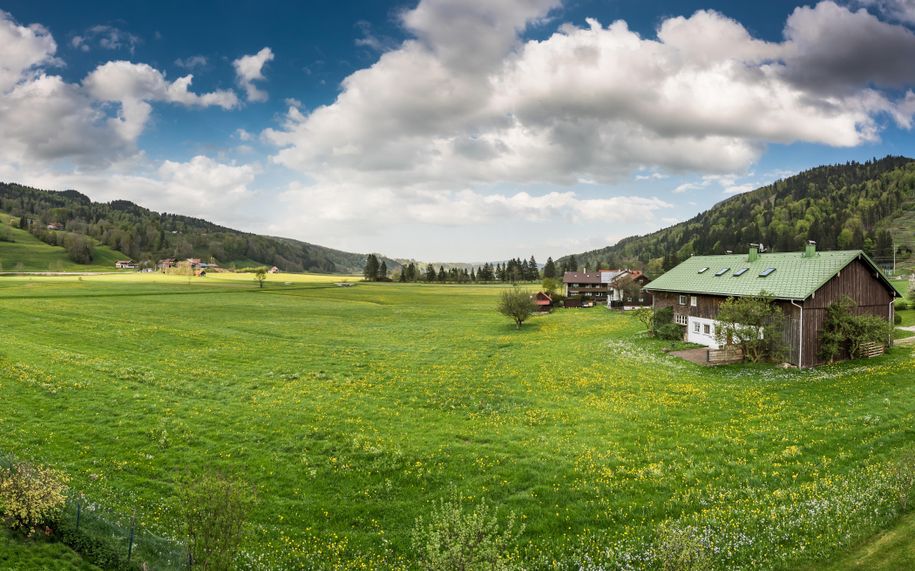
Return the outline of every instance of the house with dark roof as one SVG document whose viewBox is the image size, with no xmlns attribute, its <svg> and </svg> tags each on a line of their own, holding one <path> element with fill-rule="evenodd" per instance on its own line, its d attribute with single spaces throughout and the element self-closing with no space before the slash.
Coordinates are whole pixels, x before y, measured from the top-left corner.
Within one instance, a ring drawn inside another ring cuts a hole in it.
<svg viewBox="0 0 915 571">
<path fill-rule="evenodd" d="M 565 298 L 578 298 L 584 303 L 593 302 L 615 307 L 620 307 L 632 305 L 651 305 L 651 297 L 642 290 L 649 280 L 643 273 L 637 270 L 621 269 L 600 269 L 592 272 L 584 271 L 569 271 L 564 273 L 563 278 Z"/>
<path fill-rule="evenodd" d="M 782 309 L 786 316 L 784 338 L 787 350 L 787 361 L 800 367 L 811 367 L 824 363 L 819 357 L 820 335 L 829 305 L 848 295 L 857 305 L 856 313 L 873 315 L 893 321 L 893 300 L 900 295 L 879 268 L 864 252 L 858 250 L 821 252 L 811 242 L 804 252 L 776 253 L 761 253 L 757 247 L 751 247 L 748 253 L 708 256 L 693 256 L 653 281 L 644 289 L 653 295 L 655 309 L 673 307 L 675 322 L 684 327 L 684 339 L 718 349 L 716 334 L 718 308 L 723 301 L 731 297 L 750 297 L 766 293 Z"/>
</svg>

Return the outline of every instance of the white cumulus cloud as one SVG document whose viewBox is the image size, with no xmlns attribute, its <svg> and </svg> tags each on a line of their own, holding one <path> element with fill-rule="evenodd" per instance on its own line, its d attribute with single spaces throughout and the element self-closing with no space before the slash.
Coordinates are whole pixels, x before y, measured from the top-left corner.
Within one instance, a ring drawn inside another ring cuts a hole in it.
<svg viewBox="0 0 915 571">
<path fill-rule="evenodd" d="M 254 55 L 246 55 L 234 60 L 233 64 L 235 69 L 237 82 L 245 91 L 247 100 L 253 102 L 262 102 L 268 100 L 268 94 L 264 91 L 258 89 L 254 82 L 264 80 L 263 69 L 266 64 L 274 59 L 274 55 L 272 51 L 269 47 L 264 47 Z"/>
</svg>

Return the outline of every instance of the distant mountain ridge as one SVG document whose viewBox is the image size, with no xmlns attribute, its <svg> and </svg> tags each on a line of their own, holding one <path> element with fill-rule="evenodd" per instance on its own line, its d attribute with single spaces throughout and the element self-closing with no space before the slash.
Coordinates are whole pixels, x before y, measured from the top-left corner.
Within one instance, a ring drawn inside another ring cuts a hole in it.
<svg viewBox="0 0 915 571">
<path fill-rule="evenodd" d="M 655 276 L 693 254 L 722 254 L 729 250 L 736 252 L 745 250 L 750 243 L 762 243 L 774 251 L 801 250 L 807 240 L 815 240 L 821 250 L 848 249 L 863 249 L 879 263 L 891 264 L 895 252 L 897 262 L 907 265 L 915 264 L 912 254 L 915 249 L 915 159 L 898 156 L 888 156 L 883 159 L 817 167 L 751 191 L 728 198 L 688 220 L 646 235 L 628 237 L 610 246 L 573 255 L 579 267 L 638 267 Z M 557 265 L 569 264 L 572 255 L 556 259 Z"/>
<path fill-rule="evenodd" d="M 53 191 L 37 189 L 13 183 L 0 183 L 0 210 L 18 218 L 25 218 L 42 227 L 57 223 L 68 233 L 85 235 L 137 261 L 193 257 L 205 260 L 214 259 L 222 265 L 243 267 L 259 265 L 276 266 L 284 271 L 360 274 L 365 264 L 366 254 L 346 252 L 292 239 L 261 235 L 235 230 L 200 219 L 181 215 L 155 212 L 126 200 L 115 200 L 108 203 L 99 203 L 75 190 Z M 400 267 L 399 262 L 382 256 L 390 271 Z"/>
</svg>

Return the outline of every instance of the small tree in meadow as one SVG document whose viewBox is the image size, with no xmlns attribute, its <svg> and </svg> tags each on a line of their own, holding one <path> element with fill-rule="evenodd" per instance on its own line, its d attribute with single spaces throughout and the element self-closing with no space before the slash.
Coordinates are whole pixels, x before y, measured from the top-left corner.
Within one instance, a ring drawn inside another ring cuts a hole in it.
<svg viewBox="0 0 915 571">
<path fill-rule="evenodd" d="M 500 313 L 512 319 L 516 323 L 516 328 L 520 329 L 521 325 L 536 311 L 536 307 L 531 298 L 530 293 L 516 286 L 511 289 L 506 289 L 501 292 L 497 308 Z"/>
<path fill-rule="evenodd" d="M 484 500 L 471 509 L 465 509 L 457 498 L 449 501 L 443 500 L 435 504 L 429 516 L 418 518 L 411 534 L 412 547 L 421 569 L 428 571 L 468 571 L 472 570 L 505 571 L 522 568 L 520 559 L 514 547 L 523 530 L 523 525 L 516 525 L 514 514 L 510 514 L 503 525 L 497 515 Z"/>
<path fill-rule="evenodd" d="M 634 317 L 645 327 L 646 333 L 650 336 L 654 336 L 654 331 L 653 327 L 654 323 L 654 310 L 649 307 L 641 307 L 631 312 Z"/>
<path fill-rule="evenodd" d="M 264 281 L 266 280 L 267 275 L 267 271 L 265 267 L 260 267 L 255 270 L 255 279 L 258 283 L 260 288 L 263 288 Z"/>
<path fill-rule="evenodd" d="M 194 566 L 210 571 L 227 571 L 235 568 L 235 559 L 239 551 L 244 535 L 244 523 L 252 501 L 251 493 L 240 484 L 220 474 L 208 473 L 201 476 L 192 478 L 185 483 L 181 495 L 181 506 L 191 557 Z"/>
<path fill-rule="evenodd" d="M 784 347 L 782 339 L 784 319 L 784 313 L 764 291 L 759 296 L 749 297 L 729 298 L 720 304 L 717 320 L 716 335 L 718 342 L 736 345 L 742 350 L 744 359 L 754 362 L 759 362 L 765 359 L 777 360 L 783 355 Z"/>
<path fill-rule="evenodd" d="M 62 473 L 48 467 L 36 466 L 22 461 L 0 469 L 0 512 L 6 524 L 13 529 L 21 530 L 30 535 L 38 528 L 53 523 L 59 516 L 65 504 L 66 500 L 68 477 Z"/>
<path fill-rule="evenodd" d="M 551 277 L 544 277 L 542 284 L 542 289 L 551 296 L 560 291 L 562 286 L 560 281 L 558 279 Z"/>
</svg>

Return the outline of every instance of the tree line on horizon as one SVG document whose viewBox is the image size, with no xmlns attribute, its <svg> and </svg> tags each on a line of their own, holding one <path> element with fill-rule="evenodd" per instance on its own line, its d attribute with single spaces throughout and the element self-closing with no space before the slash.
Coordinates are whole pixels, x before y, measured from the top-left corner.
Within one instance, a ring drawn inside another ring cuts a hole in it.
<svg viewBox="0 0 915 571">
<path fill-rule="evenodd" d="M 375 254 L 368 254 L 362 275 L 366 281 L 394 281 L 402 283 L 424 282 L 429 283 L 507 283 L 534 282 L 548 278 L 554 279 L 562 276 L 560 271 L 565 271 L 565 265 L 561 270 L 550 256 L 541 270 L 533 254 L 529 259 L 514 258 L 507 261 L 493 264 L 488 262 L 476 267 L 466 268 L 452 267 L 446 268 L 441 263 L 436 271 L 435 264 L 426 264 L 424 268 L 412 261 L 403 265 L 399 269 L 389 272 L 386 263 Z"/>
<path fill-rule="evenodd" d="M 364 261 L 362 254 L 344 252 L 295 240 L 254 234 L 231 229 L 198 218 L 152 211 L 125 200 L 97 203 L 75 190 L 47 191 L 10 183 L 0 183 L 0 210 L 18 219 L 17 224 L 45 243 L 66 248 L 69 258 L 76 263 L 91 263 L 95 245 L 100 244 L 122 253 L 133 260 L 154 266 L 157 261 L 164 258 L 182 259 L 191 257 L 215 261 L 227 267 L 260 265 L 275 266 L 284 271 L 293 272 L 352 273 L 360 270 Z M 61 230 L 49 230 L 48 225 L 60 225 Z"/>
</svg>

